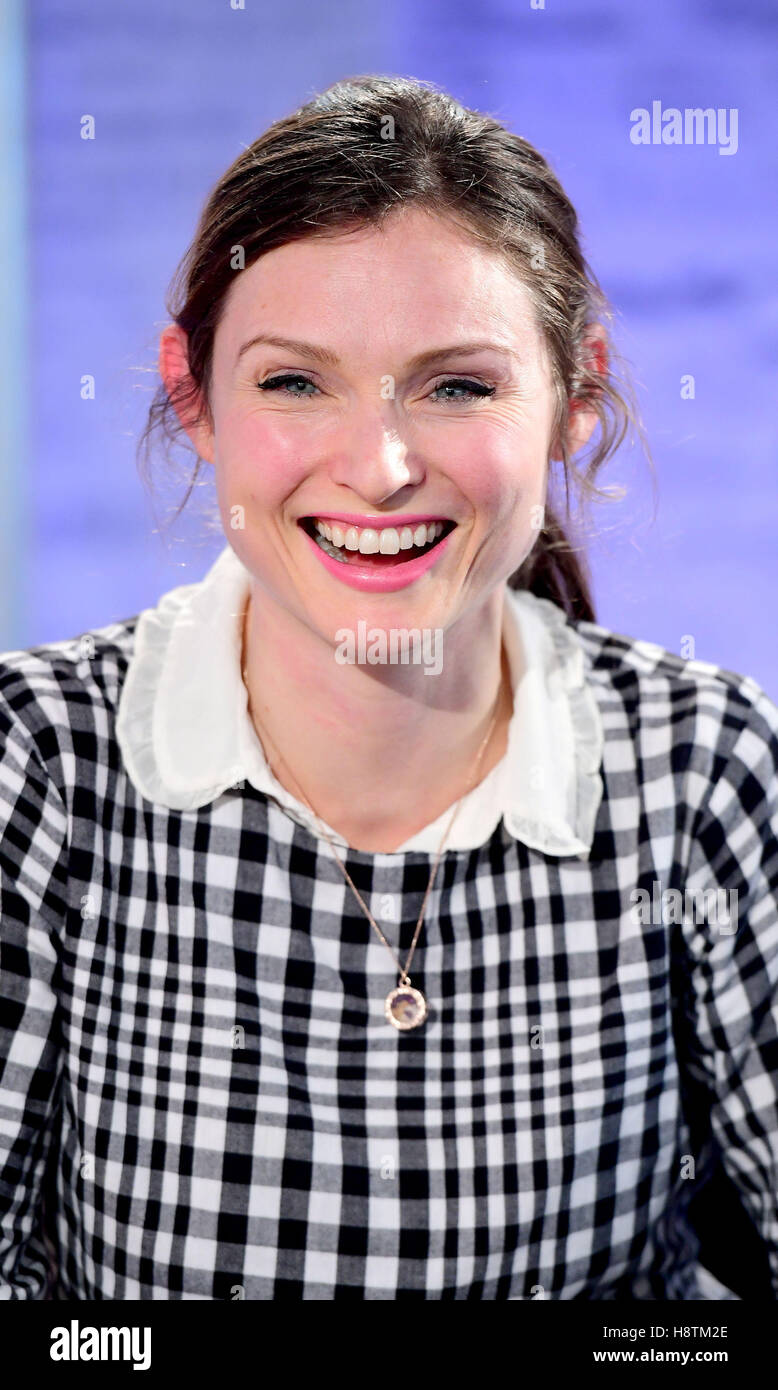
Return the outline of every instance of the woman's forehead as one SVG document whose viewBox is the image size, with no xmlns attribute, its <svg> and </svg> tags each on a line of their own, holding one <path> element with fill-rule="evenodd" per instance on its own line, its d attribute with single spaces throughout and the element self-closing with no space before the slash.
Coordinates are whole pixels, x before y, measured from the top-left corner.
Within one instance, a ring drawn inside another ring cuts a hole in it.
<svg viewBox="0 0 778 1390">
<path fill-rule="evenodd" d="M 536 324 L 529 289 L 500 256 L 474 244 L 442 219 L 408 217 L 403 220 L 339 237 L 308 237 L 271 250 L 242 271 L 229 292 L 220 320 L 219 332 L 224 348 L 233 354 L 254 334 L 265 332 L 336 347 L 349 340 L 380 337 L 419 352 L 420 334 L 428 347 L 463 341 L 492 341 L 517 350 L 536 344 Z"/>
</svg>

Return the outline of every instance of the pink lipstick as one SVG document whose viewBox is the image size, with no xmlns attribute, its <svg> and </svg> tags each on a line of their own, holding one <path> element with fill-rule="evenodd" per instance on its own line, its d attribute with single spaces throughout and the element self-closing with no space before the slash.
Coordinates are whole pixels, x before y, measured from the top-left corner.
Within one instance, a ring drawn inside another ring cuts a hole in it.
<svg viewBox="0 0 778 1390">
<path fill-rule="evenodd" d="M 450 538 L 457 524 L 437 514 L 398 514 L 378 517 L 361 514 L 321 512 L 301 519 L 298 524 L 308 546 L 328 572 L 348 586 L 362 591 L 378 593 L 395 592 L 409 586 L 434 566 L 448 548 Z M 341 528 L 353 526 L 378 532 L 391 528 L 401 532 L 403 528 L 438 522 L 445 528 L 442 533 L 422 548 L 404 549 L 394 553 L 367 553 L 330 544 L 316 529 L 316 521 L 332 523 Z"/>
</svg>

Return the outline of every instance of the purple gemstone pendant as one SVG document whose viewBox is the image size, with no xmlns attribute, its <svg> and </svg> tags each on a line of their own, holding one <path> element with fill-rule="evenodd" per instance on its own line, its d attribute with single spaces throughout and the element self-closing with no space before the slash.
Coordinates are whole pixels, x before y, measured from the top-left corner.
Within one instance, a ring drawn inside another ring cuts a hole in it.
<svg viewBox="0 0 778 1390">
<path fill-rule="evenodd" d="M 427 1006 L 425 998 L 420 991 L 408 985 L 395 987 L 388 995 L 385 1002 L 385 1014 L 387 1021 L 399 1030 L 406 1031 L 419 1026 L 427 1018 Z"/>
</svg>

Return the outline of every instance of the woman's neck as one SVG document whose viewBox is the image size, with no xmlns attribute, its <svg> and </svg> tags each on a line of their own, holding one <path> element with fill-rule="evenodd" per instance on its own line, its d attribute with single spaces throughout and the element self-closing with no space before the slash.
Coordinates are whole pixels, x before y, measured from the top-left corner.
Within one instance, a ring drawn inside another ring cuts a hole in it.
<svg viewBox="0 0 778 1390">
<path fill-rule="evenodd" d="M 339 665 L 331 646 L 268 599 L 251 597 L 243 617 L 243 663 L 251 717 L 276 779 L 353 847 L 370 853 L 391 852 L 457 802 L 471 785 L 477 785 L 504 755 L 513 704 L 509 664 L 502 645 L 503 590 L 499 588 L 479 610 L 466 614 L 446 631 L 442 669 L 430 677 L 422 665 Z M 473 779 L 477 755 L 493 718 L 495 723 Z"/>
</svg>

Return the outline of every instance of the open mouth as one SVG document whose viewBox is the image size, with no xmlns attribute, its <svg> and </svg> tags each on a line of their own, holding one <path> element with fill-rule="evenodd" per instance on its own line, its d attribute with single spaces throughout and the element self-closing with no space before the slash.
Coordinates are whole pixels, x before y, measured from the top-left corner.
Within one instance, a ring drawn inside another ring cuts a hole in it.
<svg viewBox="0 0 778 1390">
<path fill-rule="evenodd" d="M 393 568 L 417 559 L 433 549 L 455 528 L 457 522 L 442 519 L 428 524 L 377 528 L 359 528 L 313 516 L 300 518 L 298 523 L 326 555 L 345 565 L 381 568 Z"/>
</svg>

